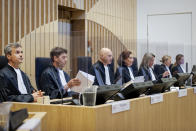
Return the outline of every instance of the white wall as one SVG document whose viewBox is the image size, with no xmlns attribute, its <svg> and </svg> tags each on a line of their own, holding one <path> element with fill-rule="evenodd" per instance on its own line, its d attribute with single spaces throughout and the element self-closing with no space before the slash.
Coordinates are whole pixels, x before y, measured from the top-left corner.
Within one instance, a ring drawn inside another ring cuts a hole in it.
<svg viewBox="0 0 196 131">
<path fill-rule="evenodd" d="M 141 59 L 142 57 L 145 52 L 147 52 L 147 17 L 148 15 L 159 14 L 165 14 L 180 13 L 191 12 L 192 14 L 192 57 L 192 64 L 196 64 L 196 0 L 137 0 L 137 36 L 138 42 L 137 51 L 138 61 L 140 65 Z"/>
</svg>

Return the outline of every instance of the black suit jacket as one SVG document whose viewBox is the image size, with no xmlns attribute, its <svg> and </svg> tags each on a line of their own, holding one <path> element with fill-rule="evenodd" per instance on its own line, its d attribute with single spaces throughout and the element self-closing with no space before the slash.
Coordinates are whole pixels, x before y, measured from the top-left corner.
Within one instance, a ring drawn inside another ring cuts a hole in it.
<svg viewBox="0 0 196 131">
<path fill-rule="evenodd" d="M 95 80 L 93 84 L 94 85 L 99 85 L 98 81 L 96 77 L 96 75 L 94 69 L 95 67 L 97 69 L 101 76 L 104 84 L 105 84 L 106 81 L 105 78 L 106 80 L 105 75 L 105 69 L 103 64 L 99 61 L 98 61 L 91 67 L 90 71 L 90 75 L 91 73 L 94 77 L 95 75 Z M 112 69 L 111 70 L 110 66 L 108 66 L 109 71 L 110 79 L 111 84 L 114 84 L 114 73 Z"/>
<path fill-rule="evenodd" d="M 7 98 L 6 96 L 6 101 L 10 101 L 23 102 L 33 102 L 34 100 L 32 95 L 31 95 L 34 89 L 31 84 L 29 79 L 27 75 L 22 71 L 21 72 L 24 83 L 25 86 L 28 94 L 21 94 L 18 88 L 17 74 L 16 73 L 12 66 L 7 65 L 7 66 L 3 68 L 0 72 L 0 83 L 1 83 L 0 87 L 3 91 L 4 89 L 4 94 L 6 91 Z"/>
<path fill-rule="evenodd" d="M 149 69 L 143 68 L 145 67 L 140 67 L 138 74 L 138 76 L 144 76 L 144 80 L 147 81 L 152 81 L 152 77 L 150 72 Z M 152 69 L 155 77 L 157 81 L 159 79 L 153 69 Z"/>
<path fill-rule="evenodd" d="M 166 65 L 162 64 L 161 67 L 160 72 L 161 76 L 164 72 L 168 71 L 166 67 Z M 169 71 L 171 72 L 170 68 L 168 66 Z M 167 76 L 164 78 L 169 78 L 169 76 Z M 171 73 L 171 75 L 172 75 L 172 74 Z"/>
<path fill-rule="evenodd" d="M 0 87 L 0 103 L 6 101 L 7 97 L 7 94 L 5 89 Z"/>
<path fill-rule="evenodd" d="M 174 77 L 177 73 L 184 73 L 180 65 L 175 65 L 177 66 L 173 66 L 171 72 Z"/>
<path fill-rule="evenodd" d="M 135 77 L 138 76 L 138 64 L 137 59 L 138 58 L 134 57 L 134 61 L 131 67 L 133 71 L 133 73 Z"/>
<path fill-rule="evenodd" d="M 42 72 L 40 80 L 40 84 L 39 84 L 43 90 L 44 92 L 45 90 L 45 94 L 50 96 L 51 99 L 60 98 L 68 96 L 68 93 L 63 89 L 59 76 L 58 71 L 55 67 L 51 65 Z M 70 81 L 70 78 L 68 74 L 64 72 L 64 75 L 67 83 L 68 82 Z"/>
<path fill-rule="evenodd" d="M 156 69 L 154 69 L 155 74 L 157 75 L 158 78 L 160 79 L 163 78 L 163 74 L 164 72 L 168 71 L 166 67 L 164 64 L 162 64 L 156 67 Z M 169 78 L 169 76 L 166 76 L 164 78 Z M 170 71 L 170 72 L 172 72 Z M 170 69 L 169 69 L 170 70 Z"/>
<path fill-rule="evenodd" d="M 115 74 L 115 80 L 119 78 L 119 77 L 123 77 L 122 78 L 122 84 L 129 82 L 131 79 L 131 78 L 128 67 L 126 66 L 120 66 L 122 67 L 118 67 Z M 121 69 L 122 71 L 122 76 L 121 76 L 120 71 Z M 133 69 L 132 71 L 134 78 L 135 76 L 133 72 Z"/>
</svg>

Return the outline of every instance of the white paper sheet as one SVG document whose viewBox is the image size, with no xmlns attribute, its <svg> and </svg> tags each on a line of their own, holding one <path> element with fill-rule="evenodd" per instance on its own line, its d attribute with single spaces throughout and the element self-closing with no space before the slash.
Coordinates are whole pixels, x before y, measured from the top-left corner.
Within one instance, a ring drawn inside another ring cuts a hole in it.
<svg viewBox="0 0 196 131">
<path fill-rule="evenodd" d="M 83 71 L 79 71 L 76 77 L 77 78 L 81 81 L 81 85 L 79 86 L 72 87 L 71 90 L 75 92 L 81 93 L 82 92 L 87 88 L 91 86 L 92 86 L 92 85 L 94 82 L 95 76 L 92 75 L 84 72 Z"/>
<path fill-rule="evenodd" d="M 139 77 L 135 77 L 134 82 L 135 83 L 145 82 L 144 81 L 144 76 L 137 76 Z"/>
</svg>

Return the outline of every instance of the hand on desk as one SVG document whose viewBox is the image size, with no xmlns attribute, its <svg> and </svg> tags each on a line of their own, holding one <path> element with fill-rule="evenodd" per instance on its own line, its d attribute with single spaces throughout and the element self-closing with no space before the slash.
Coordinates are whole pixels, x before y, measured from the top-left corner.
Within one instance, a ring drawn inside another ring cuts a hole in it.
<svg viewBox="0 0 196 131">
<path fill-rule="evenodd" d="M 71 79 L 67 84 L 67 86 L 66 84 L 64 88 L 66 89 L 71 88 L 75 86 L 79 86 L 81 83 L 81 81 L 79 79 L 75 78 L 73 79 Z"/>
<path fill-rule="evenodd" d="M 33 98 L 34 98 L 34 102 L 36 102 L 38 97 L 42 97 L 44 93 L 45 92 L 40 91 L 42 90 L 36 91 L 34 90 L 32 94 Z"/>
<path fill-rule="evenodd" d="M 171 74 L 167 71 L 166 70 L 163 74 L 163 77 L 169 76 Z"/>
</svg>

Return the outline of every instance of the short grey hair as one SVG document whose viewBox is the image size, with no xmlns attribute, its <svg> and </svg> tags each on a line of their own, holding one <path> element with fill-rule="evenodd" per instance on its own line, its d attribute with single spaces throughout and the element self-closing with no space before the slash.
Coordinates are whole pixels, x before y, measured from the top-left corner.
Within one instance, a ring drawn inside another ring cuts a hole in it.
<svg viewBox="0 0 196 131">
<path fill-rule="evenodd" d="M 143 67 L 147 69 L 149 68 L 149 63 L 151 59 L 152 61 L 153 56 L 154 57 L 156 56 L 152 53 L 145 53 L 145 55 L 144 55 L 141 63 L 140 68 Z"/>
<path fill-rule="evenodd" d="M 18 43 L 9 43 L 4 49 L 5 56 L 10 55 L 11 55 L 12 49 L 12 48 L 16 48 L 23 47 Z"/>
</svg>

